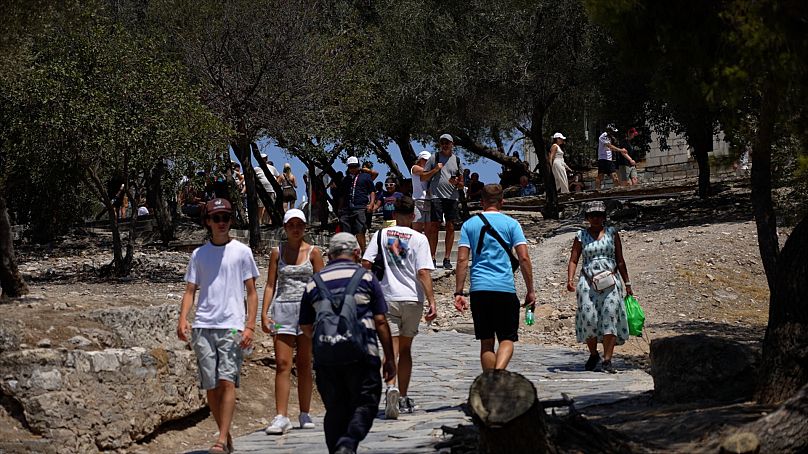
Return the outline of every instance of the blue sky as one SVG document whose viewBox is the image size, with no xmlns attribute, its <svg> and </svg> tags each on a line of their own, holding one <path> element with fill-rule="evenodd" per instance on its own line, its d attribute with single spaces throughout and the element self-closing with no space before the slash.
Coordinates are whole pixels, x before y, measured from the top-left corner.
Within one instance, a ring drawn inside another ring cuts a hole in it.
<svg viewBox="0 0 808 454">
<path fill-rule="evenodd" d="M 305 193 L 305 187 L 301 177 L 306 170 L 305 165 L 295 157 L 289 154 L 283 149 L 278 147 L 271 141 L 266 139 L 258 142 L 261 153 L 266 153 L 279 171 L 282 171 L 284 163 L 290 162 L 293 174 L 298 178 L 298 203 L 303 201 Z M 464 166 L 470 167 L 471 171 L 479 173 L 481 181 L 485 183 L 499 182 L 499 174 L 502 165 L 488 159 L 482 158 L 469 166 L 461 151 L 459 155 Z M 404 164 L 398 148 L 395 144 L 389 144 L 387 149 L 405 176 L 409 178 L 409 167 Z M 385 164 L 377 161 L 374 156 L 373 160 L 375 169 L 380 173 L 379 179 L 383 179 L 389 169 Z M 433 145 L 425 146 L 416 142 L 412 142 L 416 154 L 424 149 L 433 153 L 438 149 Z M 345 171 L 345 165 L 338 160 L 334 166 L 337 171 Z M 522 155 L 521 143 L 513 147 Z M 237 160 L 231 149 L 230 155 L 232 160 Z M 257 165 L 253 157 L 253 166 Z M 505 144 L 507 149 L 510 144 Z M 361 157 L 360 162 L 365 161 Z"/>
</svg>

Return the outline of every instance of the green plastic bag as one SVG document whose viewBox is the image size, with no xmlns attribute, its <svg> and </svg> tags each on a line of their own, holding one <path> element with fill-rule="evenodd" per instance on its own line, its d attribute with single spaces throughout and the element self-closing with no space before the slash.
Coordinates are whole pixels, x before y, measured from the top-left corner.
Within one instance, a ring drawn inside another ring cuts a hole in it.
<svg viewBox="0 0 808 454">
<path fill-rule="evenodd" d="M 645 319 L 645 315 L 636 298 L 632 295 L 626 295 L 624 300 L 629 330 L 629 334 L 632 336 L 640 336 L 641 338 Z"/>
</svg>

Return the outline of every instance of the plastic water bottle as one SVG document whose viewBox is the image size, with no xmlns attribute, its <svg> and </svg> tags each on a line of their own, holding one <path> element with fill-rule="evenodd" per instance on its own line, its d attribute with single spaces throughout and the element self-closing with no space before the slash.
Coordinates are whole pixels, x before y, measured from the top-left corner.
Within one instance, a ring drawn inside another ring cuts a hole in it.
<svg viewBox="0 0 808 454">
<path fill-rule="evenodd" d="M 240 332 L 233 327 L 230 331 L 235 343 L 240 346 L 242 339 Z M 252 355 L 254 351 L 254 347 L 251 343 L 250 347 L 242 348 L 243 357 L 248 357 Z"/>
<path fill-rule="evenodd" d="M 528 326 L 532 326 L 534 323 L 534 313 L 532 309 L 528 307 L 526 310 L 525 320 L 525 324 Z"/>
</svg>

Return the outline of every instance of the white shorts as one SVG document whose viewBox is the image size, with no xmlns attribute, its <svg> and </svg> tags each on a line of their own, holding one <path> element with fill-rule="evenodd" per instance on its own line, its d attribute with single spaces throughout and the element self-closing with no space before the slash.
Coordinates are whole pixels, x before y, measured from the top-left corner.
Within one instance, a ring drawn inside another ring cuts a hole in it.
<svg viewBox="0 0 808 454">
<path fill-rule="evenodd" d="M 270 317 L 277 324 L 282 325 L 274 330 L 276 334 L 287 334 L 295 336 L 303 334 L 299 326 L 299 318 L 301 301 L 277 301 L 273 301 L 269 309 Z"/>
<path fill-rule="evenodd" d="M 415 212 L 416 216 L 414 222 L 424 223 L 429 222 L 431 210 L 431 199 L 418 199 L 413 202 L 415 202 Z"/>
</svg>

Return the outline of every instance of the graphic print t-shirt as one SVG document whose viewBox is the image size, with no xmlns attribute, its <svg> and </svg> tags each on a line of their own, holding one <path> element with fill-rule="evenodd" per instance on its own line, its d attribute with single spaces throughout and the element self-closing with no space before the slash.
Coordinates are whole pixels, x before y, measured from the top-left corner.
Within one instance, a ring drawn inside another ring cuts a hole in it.
<svg viewBox="0 0 808 454">
<path fill-rule="evenodd" d="M 426 236 L 408 227 L 394 226 L 376 232 L 368 244 L 363 259 L 372 262 L 379 252 L 377 245 L 376 235 L 382 234 L 381 242 L 385 265 L 385 275 L 381 282 L 382 290 L 387 301 L 424 301 L 423 289 L 417 279 L 417 272 L 421 269 L 434 269 L 428 242 Z"/>
<path fill-rule="evenodd" d="M 385 191 L 382 194 L 382 211 L 384 220 L 390 220 L 394 219 L 395 213 L 395 203 L 396 199 L 403 197 L 403 194 L 399 192 L 394 192 L 392 193 Z"/>
</svg>

